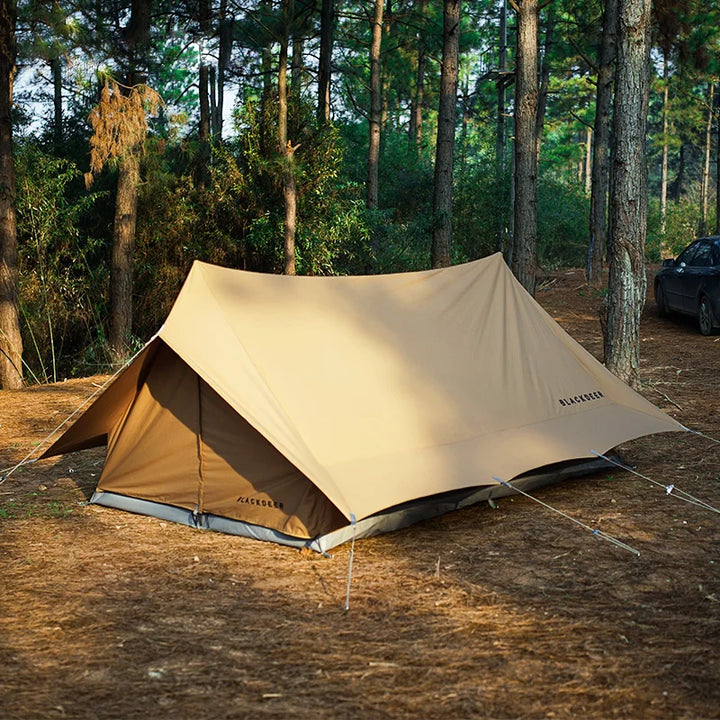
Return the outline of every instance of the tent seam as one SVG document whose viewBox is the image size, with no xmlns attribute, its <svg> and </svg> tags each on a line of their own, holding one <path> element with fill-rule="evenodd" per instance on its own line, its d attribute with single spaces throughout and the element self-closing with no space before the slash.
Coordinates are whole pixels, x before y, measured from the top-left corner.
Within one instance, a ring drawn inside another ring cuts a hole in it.
<svg viewBox="0 0 720 720">
<path fill-rule="evenodd" d="M 198 463 L 198 487 L 197 510 L 198 514 L 204 512 L 204 486 L 205 482 L 204 471 L 203 441 L 202 404 L 201 384 L 202 380 L 199 375 L 195 373 L 197 380 L 198 414 L 198 430 L 197 441 Z"/>
</svg>

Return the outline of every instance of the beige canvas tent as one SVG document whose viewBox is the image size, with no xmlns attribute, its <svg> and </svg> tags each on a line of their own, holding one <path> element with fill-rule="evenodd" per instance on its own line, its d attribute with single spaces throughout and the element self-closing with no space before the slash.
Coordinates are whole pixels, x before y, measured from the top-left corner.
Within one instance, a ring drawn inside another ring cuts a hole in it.
<svg viewBox="0 0 720 720">
<path fill-rule="evenodd" d="M 107 458 L 93 502 L 215 529 L 323 551 L 349 538 L 399 527 L 415 520 L 508 491 L 494 476 L 529 486 L 586 468 L 588 459 L 634 437 L 683 428 L 613 376 L 561 329 L 518 284 L 499 254 L 473 263 L 431 271 L 367 277 L 290 277 L 251 273 L 195 263 L 163 328 L 74 425 L 46 452 L 46 456 L 107 444 Z"/>
</svg>

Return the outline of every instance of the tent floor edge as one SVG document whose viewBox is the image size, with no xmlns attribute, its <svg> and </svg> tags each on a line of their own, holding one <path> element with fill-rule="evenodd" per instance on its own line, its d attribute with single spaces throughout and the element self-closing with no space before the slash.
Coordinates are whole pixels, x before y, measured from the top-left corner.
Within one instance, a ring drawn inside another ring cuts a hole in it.
<svg viewBox="0 0 720 720">
<path fill-rule="evenodd" d="M 195 514 L 189 509 L 104 491 L 96 491 L 89 502 L 94 504 L 154 517 L 200 529 L 208 530 L 280 544 L 299 549 L 307 548 L 326 556 L 330 550 L 351 540 L 365 538 L 402 529 L 416 523 L 485 501 L 515 494 L 512 489 L 498 483 L 460 489 L 403 503 L 332 531 L 309 539 L 291 536 L 273 529 L 243 521 L 206 513 Z M 513 479 L 510 484 L 526 492 L 568 479 L 579 477 L 615 467 L 612 463 L 599 458 L 565 462 L 545 467 Z"/>
<path fill-rule="evenodd" d="M 399 530 L 419 522 L 486 501 L 516 494 L 511 489 L 499 484 L 491 484 L 460 489 L 437 495 L 429 496 L 398 505 L 365 518 L 352 525 L 348 525 L 314 539 L 308 547 L 324 553 L 355 538 L 360 539 Z M 604 470 L 613 469 L 613 464 L 602 459 L 595 458 L 582 460 L 568 461 L 538 469 L 512 480 L 510 484 L 526 491 L 534 490 L 572 478 L 577 478 Z"/>
<path fill-rule="evenodd" d="M 105 491 L 96 491 L 89 502 L 102 506 L 157 518 L 199 529 L 207 530 L 281 544 L 296 548 L 311 547 L 313 540 L 291 536 L 269 528 L 242 521 L 206 513 L 195 514 L 191 510 L 150 500 L 141 499 Z"/>
</svg>

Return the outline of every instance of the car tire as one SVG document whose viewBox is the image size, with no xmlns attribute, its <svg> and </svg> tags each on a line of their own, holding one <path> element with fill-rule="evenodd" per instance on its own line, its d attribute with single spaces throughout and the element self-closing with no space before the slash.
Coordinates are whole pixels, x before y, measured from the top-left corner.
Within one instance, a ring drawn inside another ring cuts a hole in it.
<svg viewBox="0 0 720 720">
<path fill-rule="evenodd" d="M 657 308 L 657 312 L 659 317 L 664 318 L 668 316 L 668 310 L 664 292 L 661 284 L 659 282 L 655 289 L 655 296 Z"/>
<path fill-rule="evenodd" d="M 714 326 L 712 312 L 707 298 L 704 296 L 700 298 L 698 309 L 698 323 L 701 334 L 707 336 L 712 334 Z"/>
</svg>

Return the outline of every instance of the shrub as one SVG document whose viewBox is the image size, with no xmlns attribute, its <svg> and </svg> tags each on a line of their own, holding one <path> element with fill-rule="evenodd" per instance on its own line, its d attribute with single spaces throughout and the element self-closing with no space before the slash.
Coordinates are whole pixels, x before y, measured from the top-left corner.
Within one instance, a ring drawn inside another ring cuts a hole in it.
<svg viewBox="0 0 720 720">
<path fill-rule="evenodd" d="M 578 183 L 568 182 L 549 177 L 538 184 L 538 264 L 547 267 L 585 267 L 589 232 L 590 198 Z"/>
<path fill-rule="evenodd" d="M 26 349 L 24 362 L 31 377 L 40 382 L 56 381 L 59 377 L 76 372 L 78 348 L 93 346 L 97 349 L 92 358 L 86 354 L 82 363 L 82 372 L 95 372 L 105 368 L 107 359 L 100 349 L 103 345 L 103 320 L 106 305 L 104 289 L 107 283 L 107 273 L 101 260 L 105 249 L 101 241 L 81 234 L 82 216 L 90 212 L 101 194 L 88 195 L 79 190 L 81 173 L 72 162 L 48 155 L 32 144 L 18 146 L 16 155 L 17 198 L 16 203 L 20 269 L 20 295 L 23 341 Z"/>
</svg>

